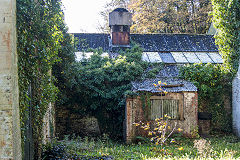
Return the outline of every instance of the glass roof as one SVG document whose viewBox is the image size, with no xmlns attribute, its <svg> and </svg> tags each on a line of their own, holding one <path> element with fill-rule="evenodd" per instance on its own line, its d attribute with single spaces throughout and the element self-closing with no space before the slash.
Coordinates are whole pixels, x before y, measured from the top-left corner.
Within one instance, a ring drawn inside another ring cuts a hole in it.
<svg viewBox="0 0 240 160">
<path fill-rule="evenodd" d="M 199 62 L 206 63 L 223 63 L 223 60 L 221 56 L 218 52 L 164 52 L 166 53 L 160 52 L 143 52 L 142 56 L 142 60 L 147 62 L 156 63 L 162 63 L 160 62 L 171 64 L 175 64 L 194 63 L 201 63 Z M 94 52 L 75 52 L 76 58 L 77 61 L 81 61 L 83 59 L 89 59 L 93 53 Z M 106 56 L 109 57 L 109 53 L 105 52 L 101 55 L 104 57 Z"/>
<path fill-rule="evenodd" d="M 166 63 L 170 63 L 174 64 L 179 63 L 201 63 L 199 62 L 206 63 L 223 63 L 223 60 L 221 56 L 218 52 L 169 52 L 165 53 L 151 52 L 144 52 L 142 58 L 145 61 L 155 63 L 161 62 Z"/>
</svg>

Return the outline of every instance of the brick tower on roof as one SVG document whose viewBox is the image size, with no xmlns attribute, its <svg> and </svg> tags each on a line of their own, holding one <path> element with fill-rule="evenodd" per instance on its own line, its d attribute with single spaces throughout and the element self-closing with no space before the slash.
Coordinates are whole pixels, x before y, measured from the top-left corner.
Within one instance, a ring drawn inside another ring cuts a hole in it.
<svg viewBox="0 0 240 160">
<path fill-rule="evenodd" d="M 114 10 L 109 14 L 109 26 L 111 30 L 111 33 L 112 45 L 119 46 L 128 46 L 130 43 L 130 27 L 132 24 L 132 14 L 127 10 L 123 8 L 118 8 Z"/>
</svg>

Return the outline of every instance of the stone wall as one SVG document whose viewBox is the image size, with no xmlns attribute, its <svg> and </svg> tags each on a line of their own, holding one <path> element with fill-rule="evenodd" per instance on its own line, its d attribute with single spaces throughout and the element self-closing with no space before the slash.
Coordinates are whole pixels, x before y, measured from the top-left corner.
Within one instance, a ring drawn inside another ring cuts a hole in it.
<svg viewBox="0 0 240 160">
<path fill-rule="evenodd" d="M 100 130 L 99 126 L 98 121 L 95 117 L 89 116 L 83 116 L 76 113 L 71 113 L 71 110 L 67 108 L 62 106 L 63 107 L 58 107 L 58 109 L 56 109 L 56 136 L 61 139 L 63 139 L 65 135 L 71 135 L 75 134 L 75 136 L 83 136 L 81 137 L 88 136 L 96 136 L 100 135 Z"/>
<path fill-rule="evenodd" d="M 233 81 L 232 92 L 232 108 L 233 124 L 233 131 L 239 138 L 240 136 L 240 65 L 237 73 Z"/>
<path fill-rule="evenodd" d="M 53 137 L 55 137 L 55 113 L 54 104 L 50 103 L 49 103 L 46 113 L 44 116 L 43 121 L 43 144 L 47 144 L 45 143 L 50 142 Z"/>
<path fill-rule="evenodd" d="M 197 92 L 184 92 L 180 93 L 168 93 L 165 98 L 170 98 L 175 99 L 176 98 L 182 97 L 183 107 L 183 112 L 182 110 L 183 118 L 179 120 L 170 120 L 170 126 L 174 126 L 175 122 L 177 123 L 177 128 L 179 128 L 183 129 L 183 134 L 186 136 L 192 136 L 191 133 L 198 128 L 198 114 L 197 116 L 198 111 L 198 97 Z M 145 110 L 143 110 L 142 103 L 142 101 L 140 97 L 128 97 L 126 101 L 125 127 L 125 139 L 127 143 L 132 142 L 135 138 L 137 135 L 142 134 L 136 126 L 132 124 L 141 121 L 143 122 L 146 121 L 146 117 L 145 112 L 148 112 Z M 149 107 L 144 107 L 147 108 Z"/>
<path fill-rule="evenodd" d="M 199 134 L 205 136 L 205 135 L 209 135 L 209 134 L 211 130 L 211 121 L 209 120 L 198 120 L 199 132 Z"/>
<path fill-rule="evenodd" d="M 22 159 L 21 154 L 21 136 L 20 131 L 19 110 L 18 81 L 17 64 L 16 41 L 16 0 L 0 0 L 0 159 L 11 159 L 18 160 Z"/>
</svg>

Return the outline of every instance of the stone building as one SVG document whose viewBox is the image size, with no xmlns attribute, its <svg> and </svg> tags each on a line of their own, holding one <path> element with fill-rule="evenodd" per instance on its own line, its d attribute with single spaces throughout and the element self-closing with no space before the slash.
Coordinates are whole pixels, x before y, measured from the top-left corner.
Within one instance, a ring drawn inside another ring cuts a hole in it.
<svg viewBox="0 0 240 160">
<path fill-rule="evenodd" d="M 118 8 L 109 13 L 109 25 L 111 30 L 111 34 L 97 33 L 75 33 L 74 35 L 79 41 L 78 46 L 78 52 L 76 52 L 77 60 L 81 61 L 83 57 L 88 58 L 94 53 L 86 52 L 87 48 L 94 48 L 92 49 L 102 48 L 103 52 L 103 56 L 109 56 L 109 58 L 115 58 L 118 54 L 119 50 L 131 47 L 131 42 L 138 43 L 143 50 L 142 60 L 153 63 L 160 63 L 164 66 L 155 79 L 146 79 L 140 82 L 132 82 L 133 92 L 149 93 L 153 94 L 150 98 L 151 104 L 148 111 L 144 110 L 142 102 L 139 97 L 133 97 L 129 96 L 126 100 L 125 117 L 125 137 L 128 142 L 132 141 L 137 133 L 133 125 L 134 122 L 149 120 L 168 114 L 173 117 L 172 122 L 177 122 L 178 126 L 184 130 L 184 134 L 190 135 L 192 130 L 198 127 L 198 101 L 197 88 L 192 83 L 179 78 L 179 66 L 188 64 L 199 63 L 224 63 L 215 44 L 214 39 L 212 35 L 180 34 L 130 34 L 130 27 L 132 23 L 131 14 L 126 9 Z M 153 83 L 157 83 L 159 81 L 164 82 L 168 85 L 162 87 L 168 93 L 163 96 L 158 96 L 162 93 L 153 86 Z M 61 118 L 57 118 L 61 127 L 61 130 L 64 130 L 64 126 L 65 120 Z M 147 111 L 147 118 L 145 117 Z"/>
</svg>

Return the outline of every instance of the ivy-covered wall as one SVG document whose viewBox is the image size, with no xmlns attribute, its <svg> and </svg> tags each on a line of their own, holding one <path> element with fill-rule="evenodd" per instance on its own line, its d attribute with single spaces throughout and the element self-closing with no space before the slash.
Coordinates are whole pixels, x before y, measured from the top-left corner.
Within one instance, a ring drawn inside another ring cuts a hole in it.
<svg viewBox="0 0 240 160">
<path fill-rule="evenodd" d="M 232 131 L 231 114 L 231 106 L 230 102 L 231 98 L 231 73 L 227 72 L 222 69 L 223 65 L 211 64 L 196 64 L 192 65 L 188 65 L 181 68 L 181 78 L 185 79 L 194 83 L 194 85 L 198 88 L 198 92 L 199 112 L 207 112 L 212 114 L 212 124 L 211 126 L 212 130 L 219 131 L 230 132 Z"/>
<path fill-rule="evenodd" d="M 23 150 L 25 150 L 24 143 L 29 142 L 29 137 L 33 139 L 33 146 L 30 148 L 34 149 L 34 159 L 41 159 L 42 145 L 43 140 L 47 138 L 53 134 L 54 130 L 51 126 L 53 126 L 53 122 L 49 121 L 50 117 L 46 117 L 49 113 L 53 113 L 49 106 L 50 103 L 54 104 L 56 100 L 58 89 L 56 86 L 56 79 L 51 73 L 54 64 L 61 63 L 60 53 L 70 54 L 74 52 L 73 47 L 65 47 L 68 46 L 72 46 L 72 40 L 68 34 L 67 36 L 67 29 L 64 23 L 63 16 L 63 12 L 61 8 L 61 0 L 43 0 L 45 1 L 37 0 L 17 0 L 17 51 L 19 59 L 18 61 L 19 91 L 19 100 L 21 121 L 22 141 Z M 32 125 L 32 136 L 27 137 L 29 129 Z M 43 131 L 43 127 L 47 125 L 47 130 Z M 42 133 L 48 133 L 47 137 Z"/>
</svg>

